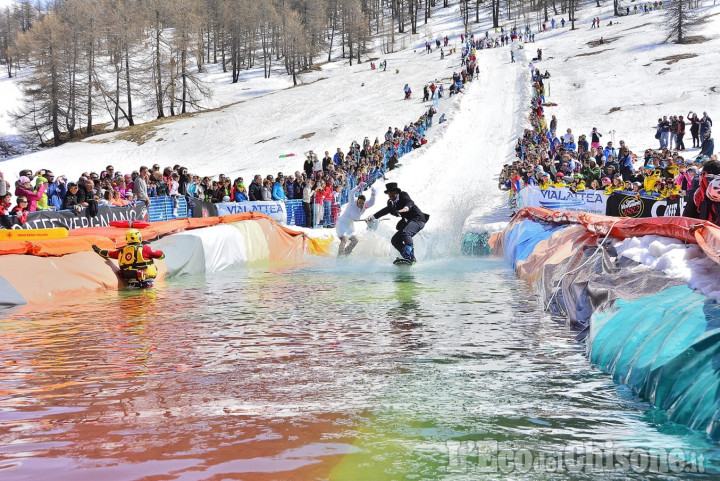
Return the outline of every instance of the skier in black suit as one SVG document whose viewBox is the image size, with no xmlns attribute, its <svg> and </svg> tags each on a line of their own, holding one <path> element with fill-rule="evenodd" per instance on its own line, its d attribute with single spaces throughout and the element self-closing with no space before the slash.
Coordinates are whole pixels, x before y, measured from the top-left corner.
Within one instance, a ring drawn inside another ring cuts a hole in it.
<svg viewBox="0 0 720 481">
<path fill-rule="evenodd" d="M 412 263 L 416 262 L 414 251 L 413 237 L 423 229 L 430 216 L 423 213 L 419 208 L 412 200 L 407 192 L 403 192 L 397 187 L 397 183 L 392 183 L 387 183 L 385 192 L 389 197 L 386 207 L 371 215 L 367 220 L 371 221 L 388 214 L 401 217 L 401 220 L 397 223 L 396 228 L 398 231 L 391 239 L 391 243 L 401 254 L 403 259 L 408 262 Z"/>
</svg>

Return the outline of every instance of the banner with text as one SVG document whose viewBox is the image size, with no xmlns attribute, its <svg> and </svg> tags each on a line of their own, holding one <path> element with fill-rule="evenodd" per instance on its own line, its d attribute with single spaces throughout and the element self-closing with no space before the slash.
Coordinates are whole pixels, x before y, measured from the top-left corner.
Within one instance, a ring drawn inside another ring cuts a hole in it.
<svg viewBox="0 0 720 481">
<path fill-rule="evenodd" d="M 602 191 L 588 190 L 577 192 L 572 192 L 568 187 L 540 189 L 538 186 L 528 186 L 519 191 L 519 198 L 518 207 L 544 207 L 550 209 L 564 211 L 580 211 L 603 215 L 606 214 L 607 195 Z"/>
<path fill-rule="evenodd" d="M 144 204 L 133 207 L 119 207 L 99 206 L 97 215 L 93 216 L 89 216 L 86 209 L 78 213 L 70 210 L 60 211 L 44 211 L 32 212 L 28 214 L 27 222 L 24 225 L 16 224 L 11 227 L 14 229 L 28 229 L 61 228 L 73 229 L 89 227 L 107 227 L 111 221 L 130 220 L 147 220 L 148 214 L 147 208 Z"/>
<path fill-rule="evenodd" d="M 269 216 L 281 224 L 286 225 L 287 221 L 287 210 L 284 202 L 274 201 L 250 201 L 246 202 L 231 202 L 215 204 L 219 216 L 249 212 L 258 212 Z"/>
<path fill-rule="evenodd" d="M 684 199 L 680 197 L 662 199 L 662 200 L 649 197 L 639 196 L 616 192 L 609 196 L 607 207 L 607 215 L 611 216 L 635 218 L 652 217 L 677 216 L 681 216 L 684 209 Z"/>
</svg>

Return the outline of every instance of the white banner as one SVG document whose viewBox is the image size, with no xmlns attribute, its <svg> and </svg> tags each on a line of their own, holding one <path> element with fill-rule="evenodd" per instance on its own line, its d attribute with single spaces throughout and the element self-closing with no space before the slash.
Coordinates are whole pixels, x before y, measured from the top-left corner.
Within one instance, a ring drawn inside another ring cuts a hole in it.
<svg viewBox="0 0 720 481">
<path fill-rule="evenodd" d="M 230 202 L 215 204 L 219 216 L 249 212 L 257 212 L 268 215 L 282 225 L 286 225 L 287 221 L 287 210 L 284 202 L 278 201 L 248 201 L 246 202 Z"/>
<path fill-rule="evenodd" d="M 603 215 L 606 215 L 606 208 L 608 196 L 603 191 L 597 190 L 586 190 L 574 193 L 568 187 L 540 189 L 538 186 L 528 186 L 519 191 L 518 207 L 543 207 L 555 210 L 566 211 L 580 211 Z"/>
</svg>

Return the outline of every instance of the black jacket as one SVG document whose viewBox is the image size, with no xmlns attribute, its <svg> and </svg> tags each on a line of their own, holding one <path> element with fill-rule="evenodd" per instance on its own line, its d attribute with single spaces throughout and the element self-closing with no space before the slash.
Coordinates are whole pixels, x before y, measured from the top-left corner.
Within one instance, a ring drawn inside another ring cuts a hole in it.
<svg viewBox="0 0 720 481">
<path fill-rule="evenodd" d="M 253 181 L 249 187 L 248 193 L 248 197 L 249 201 L 261 201 L 262 199 L 261 185 Z"/>
<path fill-rule="evenodd" d="M 388 200 L 387 206 L 374 214 L 374 218 L 379 218 L 387 214 L 389 214 L 402 217 L 402 221 L 399 222 L 396 228 L 401 229 L 411 221 L 415 221 L 425 223 L 429 219 L 429 215 L 423 213 L 419 208 L 412 200 L 407 192 L 401 192 L 396 200 L 397 201 Z M 405 208 L 406 206 L 410 209 L 406 212 L 399 213 L 398 210 Z"/>
<path fill-rule="evenodd" d="M 73 194 L 69 191 L 64 195 L 62 206 L 62 210 L 74 209 L 75 206 L 79 204 L 79 201 L 77 195 Z"/>
</svg>

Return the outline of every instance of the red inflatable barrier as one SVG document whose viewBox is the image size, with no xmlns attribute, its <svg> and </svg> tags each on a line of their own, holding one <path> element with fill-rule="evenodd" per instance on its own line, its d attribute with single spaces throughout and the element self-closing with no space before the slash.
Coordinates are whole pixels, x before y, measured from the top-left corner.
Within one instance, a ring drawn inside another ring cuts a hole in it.
<svg viewBox="0 0 720 481">
<path fill-rule="evenodd" d="M 115 221 L 110 222 L 110 226 L 114 227 L 123 228 L 134 228 L 141 229 L 151 226 L 150 222 L 145 221 L 141 220 L 121 220 Z"/>
</svg>

